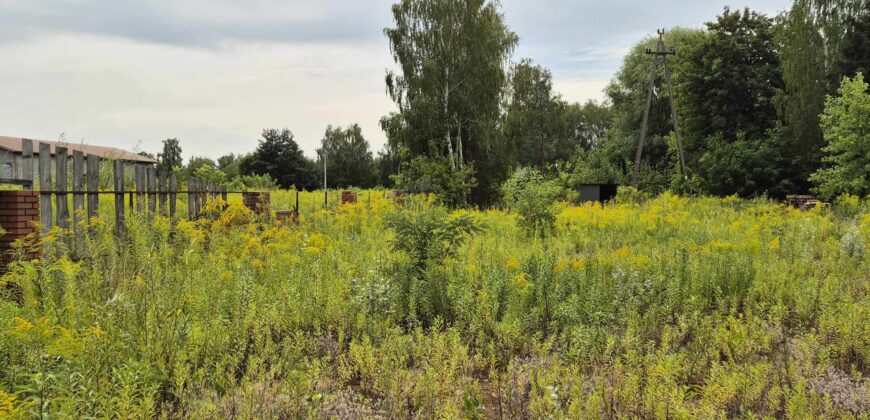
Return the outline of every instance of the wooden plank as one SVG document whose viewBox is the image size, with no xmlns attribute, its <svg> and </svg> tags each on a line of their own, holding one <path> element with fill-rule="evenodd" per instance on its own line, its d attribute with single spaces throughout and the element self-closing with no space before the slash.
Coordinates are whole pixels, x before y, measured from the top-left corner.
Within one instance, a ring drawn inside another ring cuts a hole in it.
<svg viewBox="0 0 870 420">
<path fill-rule="evenodd" d="M 201 209 L 201 182 L 198 180 L 193 180 L 193 185 L 194 207 L 194 219 L 199 218 Z"/>
<path fill-rule="evenodd" d="M 156 194 L 157 190 L 156 183 L 156 172 L 155 168 L 151 167 L 144 167 L 147 177 L 147 193 L 148 207 L 149 217 L 151 220 L 156 212 L 157 195 Z"/>
<path fill-rule="evenodd" d="M 195 179 L 189 178 L 187 184 L 188 211 L 188 219 L 192 221 L 195 217 L 195 192 L 194 194 L 195 186 Z"/>
<path fill-rule="evenodd" d="M 114 163 L 114 179 L 115 201 L 115 220 L 116 230 L 119 237 L 123 237 L 125 233 L 125 229 L 124 220 L 125 216 L 124 201 L 124 162 L 120 160 L 116 160 Z"/>
<path fill-rule="evenodd" d="M 84 204 L 85 199 L 84 192 L 84 154 L 78 149 L 73 152 L 73 211 L 72 213 L 73 223 L 72 227 L 74 232 L 72 242 L 74 255 L 79 256 L 83 255 L 83 237 L 80 225 L 82 221 L 86 217 L 85 213 Z"/>
<path fill-rule="evenodd" d="M 40 199 L 40 218 L 43 236 L 47 235 L 53 225 L 53 219 L 52 215 L 53 207 L 51 201 L 52 196 L 51 157 L 49 144 L 45 143 L 39 143 L 39 177 Z"/>
<path fill-rule="evenodd" d="M 98 156 L 89 154 L 87 157 L 87 187 L 88 193 L 87 208 L 87 214 L 89 219 L 97 216 L 99 209 L 99 171 L 100 159 Z"/>
<path fill-rule="evenodd" d="M 22 139 L 22 162 L 20 168 L 20 172 L 19 178 L 23 180 L 29 180 L 31 185 L 25 185 L 24 190 L 33 190 L 34 186 L 33 183 L 34 179 L 33 160 L 33 142 L 29 139 Z"/>
<path fill-rule="evenodd" d="M 85 216 L 85 203 L 84 186 L 85 176 L 84 153 L 79 150 L 75 150 L 73 153 L 73 223 L 75 229 Z"/>
<path fill-rule="evenodd" d="M 56 146 L 55 148 L 56 178 L 57 192 L 55 196 L 56 200 L 57 220 L 57 226 L 63 229 L 69 229 L 69 220 L 68 197 L 68 148 Z"/>
<path fill-rule="evenodd" d="M 170 173 L 169 178 L 169 215 L 171 219 L 174 219 L 176 214 L 177 200 L 177 189 L 178 191 L 177 177 L 175 173 Z"/>
<path fill-rule="evenodd" d="M 222 186 L 221 189 L 221 197 L 224 202 L 225 206 L 228 202 L 228 195 L 226 186 Z"/>
<path fill-rule="evenodd" d="M 134 172 L 136 188 L 136 196 L 135 203 L 136 211 L 141 213 L 145 208 L 145 199 L 146 179 L 144 169 L 144 167 L 136 163 L 134 167 Z"/>
<path fill-rule="evenodd" d="M 158 184 L 159 190 L 159 203 L 160 213 L 164 216 L 168 215 L 167 203 L 168 181 L 167 174 L 161 171 L 159 174 L 159 180 Z"/>
</svg>

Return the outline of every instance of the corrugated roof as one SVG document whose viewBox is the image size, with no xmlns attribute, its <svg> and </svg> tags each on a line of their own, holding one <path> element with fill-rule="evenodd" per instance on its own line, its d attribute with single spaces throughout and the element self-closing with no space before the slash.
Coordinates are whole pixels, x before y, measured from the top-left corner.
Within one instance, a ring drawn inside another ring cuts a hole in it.
<svg viewBox="0 0 870 420">
<path fill-rule="evenodd" d="M 33 151 L 34 155 L 39 155 L 39 143 L 45 143 L 50 145 L 50 154 L 55 155 L 55 151 L 56 147 L 67 147 L 70 152 L 79 150 L 86 154 L 90 154 L 98 156 L 105 159 L 121 160 L 130 162 L 151 163 L 157 163 L 157 161 L 135 153 L 112 147 L 90 145 L 31 139 L 33 142 Z M 0 136 L 0 149 L 4 149 L 16 153 L 22 153 L 22 138 L 16 137 Z"/>
</svg>

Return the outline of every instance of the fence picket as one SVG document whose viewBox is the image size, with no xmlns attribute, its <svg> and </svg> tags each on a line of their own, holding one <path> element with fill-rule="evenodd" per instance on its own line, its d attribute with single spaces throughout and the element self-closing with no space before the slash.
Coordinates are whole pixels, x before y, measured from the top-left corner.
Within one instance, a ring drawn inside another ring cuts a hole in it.
<svg viewBox="0 0 870 420">
<path fill-rule="evenodd" d="M 99 209 L 99 173 L 100 159 L 98 156 L 89 154 L 87 157 L 87 189 L 88 193 L 87 208 L 88 206 L 87 213 L 89 219 L 97 216 Z"/>
<path fill-rule="evenodd" d="M 151 167 L 144 167 L 147 177 L 147 194 L 148 206 L 149 220 L 152 220 L 156 212 L 156 205 L 157 201 L 156 192 L 156 183 L 155 168 Z"/>
<path fill-rule="evenodd" d="M 124 202 L 124 162 L 120 160 L 116 160 L 114 163 L 114 178 L 115 200 L 115 217 L 116 229 L 118 236 L 123 237 L 125 233 L 124 219 L 125 215 Z"/>
<path fill-rule="evenodd" d="M 33 184 L 34 179 L 33 162 L 33 142 L 29 139 L 22 139 L 22 163 L 20 167 L 21 173 L 19 178 L 30 181 L 30 185 L 25 185 L 24 190 L 33 190 L 35 186 Z"/>
<path fill-rule="evenodd" d="M 170 173 L 169 178 L 170 185 L 169 186 L 170 193 L 169 194 L 169 212 L 170 218 L 174 220 L 176 214 L 177 198 L 177 189 L 178 191 L 177 177 L 175 173 Z"/>
<path fill-rule="evenodd" d="M 51 201 L 52 182 L 51 171 L 51 160 L 50 145 L 46 143 L 39 143 L 39 176 L 40 198 L 40 219 L 42 227 L 42 232 L 43 236 L 47 235 L 53 225 L 52 211 L 53 207 Z"/>
<path fill-rule="evenodd" d="M 56 177 L 56 187 L 57 191 L 55 195 L 56 200 L 57 218 L 57 226 L 63 229 L 69 229 L 69 220 L 68 197 L 67 191 L 68 187 L 68 149 L 65 147 L 55 147 Z"/>
</svg>

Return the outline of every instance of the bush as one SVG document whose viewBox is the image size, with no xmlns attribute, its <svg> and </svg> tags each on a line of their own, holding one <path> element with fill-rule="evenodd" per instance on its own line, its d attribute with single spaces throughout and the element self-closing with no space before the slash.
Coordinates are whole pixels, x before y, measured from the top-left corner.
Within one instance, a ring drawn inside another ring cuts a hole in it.
<svg viewBox="0 0 870 420">
<path fill-rule="evenodd" d="M 555 217 L 557 200 L 564 195 L 564 190 L 556 180 L 546 180 L 537 170 L 528 168 L 520 168 L 502 185 L 502 191 L 505 203 L 509 208 L 517 213 L 521 227 L 530 235 L 539 235 L 543 236 L 551 232 L 555 223 Z"/>
<path fill-rule="evenodd" d="M 465 205 L 472 189 L 476 184 L 472 169 L 468 167 L 461 169 L 454 169 L 447 158 L 430 158 L 419 156 L 403 164 L 400 173 L 393 177 L 397 187 L 415 193 L 429 193 L 434 194 L 445 204 L 452 207 Z"/>
</svg>

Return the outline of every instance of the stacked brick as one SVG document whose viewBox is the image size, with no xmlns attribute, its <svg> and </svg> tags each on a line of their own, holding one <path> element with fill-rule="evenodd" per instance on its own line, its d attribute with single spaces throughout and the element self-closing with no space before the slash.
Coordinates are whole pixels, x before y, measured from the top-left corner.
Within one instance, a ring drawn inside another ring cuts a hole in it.
<svg viewBox="0 0 870 420">
<path fill-rule="evenodd" d="M 809 210 L 813 208 L 820 203 L 820 200 L 815 197 L 807 195 L 787 195 L 787 201 L 791 206 L 796 208 L 800 210 Z"/>
<path fill-rule="evenodd" d="M 270 207 L 270 192 L 245 192 L 243 195 L 243 204 L 248 208 L 255 212 L 256 214 L 269 216 Z"/>
<path fill-rule="evenodd" d="M 39 193 L 32 191 L 0 191 L 0 226 L 5 232 L 0 238 L 0 267 L 4 266 L 10 261 L 12 256 L 10 252 L 15 241 L 31 237 L 36 243 L 38 230 L 35 224 L 39 221 Z M 35 243 L 30 243 L 25 250 L 25 257 L 29 259 L 35 259 L 40 257 L 39 246 Z"/>
<path fill-rule="evenodd" d="M 343 191 L 341 195 L 341 203 L 344 204 L 352 204 L 357 202 L 357 197 L 355 192 L 351 191 Z"/>
</svg>

